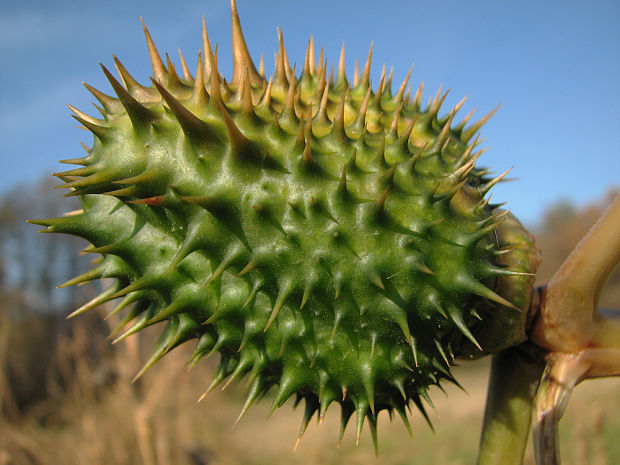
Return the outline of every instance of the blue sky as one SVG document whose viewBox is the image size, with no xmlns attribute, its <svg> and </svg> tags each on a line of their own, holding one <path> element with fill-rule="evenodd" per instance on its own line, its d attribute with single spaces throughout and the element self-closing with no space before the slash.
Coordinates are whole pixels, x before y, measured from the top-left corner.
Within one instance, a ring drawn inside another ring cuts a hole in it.
<svg viewBox="0 0 620 465">
<path fill-rule="evenodd" d="M 451 89 L 445 111 L 469 93 L 461 118 L 475 107 L 479 118 L 501 103 L 503 107 L 482 130 L 488 150 L 479 162 L 497 173 L 514 166 L 511 176 L 519 179 L 494 188 L 493 201 L 505 202 L 524 223 L 533 224 L 547 207 L 564 198 L 580 206 L 598 199 L 611 187 L 620 187 L 620 27 L 620 2 L 528 1 L 497 0 L 483 1 L 349 1 L 237 0 L 247 42 L 256 62 L 263 51 L 268 74 L 273 70 L 273 53 L 277 47 L 276 27 L 282 27 L 290 62 L 302 63 L 308 38 L 313 33 L 316 45 L 324 44 L 329 62 L 336 64 L 342 40 L 346 43 L 347 70 L 352 74 L 354 59 L 365 60 L 371 40 L 374 44 L 372 79 L 377 83 L 382 65 L 393 66 L 395 88 L 415 62 L 411 85 L 424 81 L 426 97 L 435 93 L 440 84 Z M 25 0 L 0 7 L 0 193 L 60 169 L 56 160 L 81 156 L 80 139 L 89 144 L 92 136 L 77 127 L 65 103 L 95 115 L 91 95 L 80 85 L 83 80 L 111 94 L 111 90 L 97 63 L 113 68 L 112 54 L 116 54 L 137 80 L 146 83 L 151 72 L 139 18 L 143 16 L 161 53 L 168 52 L 177 64 L 179 47 L 193 68 L 200 45 L 201 18 L 204 14 L 212 43 L 218 42 L 221 70 L 225 76 L 231 76 L 229 0 L 120 2 L 82 1 L 37 2 Z"/>
</svg>

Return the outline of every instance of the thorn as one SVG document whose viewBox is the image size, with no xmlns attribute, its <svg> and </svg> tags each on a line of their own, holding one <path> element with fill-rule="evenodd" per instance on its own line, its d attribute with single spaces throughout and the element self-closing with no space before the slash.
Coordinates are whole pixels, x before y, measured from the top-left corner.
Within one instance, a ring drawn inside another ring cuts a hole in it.
<svg viewBox="0 0 620 465">
<path fill-rule="evenodd" d="M 366 401 L 358 398 L 357 406 L 356 411 L 357 416 L 356 435 L 356 447 L 358 446 L 365 418 L 368 410 L 368 406 Z"/>
<path fill-rule="evenodd" d="M 347 82 L 346 78 L 345 59 L 345 42 L 343 41 L 342 43 L 340 55 L 339 59 L 338 70 L 337 74 L 336 83 L 341 83 L 346 84 Z"/>
<path fill-rule="evenodd" d="M 309 167 L 313 165 L 314 163 L 311 150 L 311 144 L 309 140 L 305 143 L 304 149 L 302 155 L 302 162 L 305 167 Z"/>
<path fill-rule="evenodd" d="M 456 114 L 461 108 L 466 101 L 468 99 L 469 95 L 467 95 L 461 99 L 454 107 L 451 112 L 451 113 Z"/>
<path fill-rule="evenodd" d="M 406 76 L 397 92 L 395 99 L 398 102 L 402 101 L 406 87 L 410 78 L 414 65 L 412 64 L 407 75 Z"/>
<path fill-rule="evenodd" d="M 404 408 L 396 407 L 395 409 L 399 414 L 411 438 L 413 438 L 413 431 L 410 423 L 407 417 L 406 412 Z"/>
<path fill-rule="evenodd" d="M 156 345 L 147 361 L 133 378 L 131 381 L 132 384 L 138 380 L 169 351 L 177 336 L 178 320 L 170 320 L 170 321 L 158 339 Z"/>
<path fill-rule="evenodd" d="M 181 126 L 185 134 L 189 138 L 198 138 L 212 141 L 216 139 L 215 135 L 209 126 L 203 121 L 192 113 L 171 94 L 159 83 L 155 79 L 151 79 L 153 83 L 173 113 L 175 117 Z"/>
<path fill-rule="evenodd" d="M 118 289 L 119 285 L 112 285 L 101 293 L 79 308 L 68 315 L 66 318 L 70 319 L 87 311 L 100 305 L 113 299 L 115 294 Z"/>
<path fill-rule="evenodd" d="M 428 106 L 432 108 L 432 107 L 436 106 L 437 103 L 442 93 L 443 88 L 443 84 L 440 84 L 440 85 L 435 95 L 431 100 L 429 97 L 429 104 Z"/>
<path fill-rule="evenodd" d="M 305 137 L 306 113 L 304 112 L 301 116 L 297 133 L 297 136 L 295 141 L 295 145 L 298 147 L 305 147 L 305 141 L 306 141 Z"/>
<path fill-rule="evenodd" d="M 264 82 L 265 74 L 265 67 L 264 56 L 262 52 L 261 52 L 260 56 L 259 67 L 258 73 L 263 80 Z"/>
<path fill-rule="evenodd" d="M 123 333 L 112 340 L 112 344 L 116 344 L 124 340 L 130 336 L 135 334 L 147 327 L 149 323 L 148 322 L 153 314 L 153 309 L 151 308 L 145 311 L 143 310 L 139 313 L 135 313 L 128 318 L 126 317 L 112 332 L 108 337 L 110 339 L 118 333 L 128 323 L 135 317 L 140 314 L 140 316 L 136 322 L 128 329 L 123 332 Z"/>
<path fill-rule="evenodd" d="M 484 152 L 484 150 L 480 150 L 466 163 L 456 170 L 454 171 L 453 176 L 455 176 L 455 179 L 465 179 L 474 167 L 477 161 Z"/>
<path fill-rule="evenodd" d="M 260 103 L 258 106 L 261 107 L 268 109 L 271 111 L 271 93 L 272 89 L 273 75 L 271 75 L 269 81 L 268 81 L 266 90 Z M 276 117 L 276 121 L 277 123 L 277 119 Z"/>
<path fill-rule="evenodd" d="M 472 290 L 470 291 L 482 297 L 486 298 L 499 304 L 513 309 L 521 313 L 521 310 L 513 304 L 504 298 L 482 284 L 477 281 L 473 281 L 474 284 Z"/>
<path fill-rule="evenodd" d="M 206 83 L 210 79 L 212 72 L 215 67 L 213 61 L 213 53 L 206 27 L 204 15 L 202 17 L 202 41 L 204 61 L 204 75 L 203 77 Z"/>
<path fill-rule="evenodd" d="M 306 400 L 304 412 L 298 435 L 294 449 L 294 453 L 295 452 L 303 436 L 312 417 L 316 411 L 317 407 L 314 399 L 310 399 L 308 396 L 304 399 Z"/>
<path fill-rule="evenodd" d="M 244 38 L 240 22 L 237 8 L 235 0 L 231 0 L 232 43 L 233 51 L 233 75 L 231 83 L 235 85 L 239 85 L 245 67 L 247 66 L 252 85 L 262 85 L 263 79 L 257 71 L 249 53 L 246 42 Z"/>
<path fill-rule="evenodd" d="M 228 136 L 229 142 L 231 146 L 231 152 L 241 159 L 250 160 L 256 162 L 262 163 L 265 155 L 263 150 L 257 150 L 257 148 L 240 130 L 230 115 L 224 103 L 220 100 L 217 105 L 221 116 L 224 121 Z"/>
<path fill-rule="evenodd" d="M 379 273 L 373 270 L 369 270 L 366 274 L 369 281 L 376 286 L 382 290 L 385 291 L 385 287 L 383 283 L 382 279 Z"/>
<path fill-rule="evenodd" d="M 289 296 L 293 289 L 292 283 L 291 281 L 287 281 L 281 284 L 274 306 L 264 330 L 265 332 L 269 328 L 275 319 L 286 300 Z"/>
<path fill-rule="evenodd" d="M 372 439 L 376 459 L 378 459 L 379 451 L 378 447 L 377 426 L 377 416 L 373 411 L 372 414 L 368 415 L 368 421 Z"/>
<path fill-rule="evenodd" d="M 434 339 L 434 342 L 437 349 L 445 364 L 449 369 L 450 365 L 450 364 L 443 348 L 441 345 L 441 343 L 436 339 Z"/>
<path fill-rule="evenodd" d="M 117 189 L 104 192 L 102 192 L 102 195 L 105 195 L 117 197 L 131 197 L 139 195 L 140 190 L 135 186 L 129 186 L 122 188 Z M 130 203 L 130 201 L 126 203 Z"/>
<path fill-rule="evenodd" d="M 323 91 L 318 111 L 314 118 L 319 124 L 326 124 L 328 121 L 327 112 L 328 94 L 329 90 L 329 86 L 325 84 Z"/>
<path fill-rule="evenodd" d="M 429 112 L 432 116 L 432 118 L 437 118 L 437 116 L 441 107 L 447 96 L 450 91 L 450 89 L 446 90 L 440 98 L 439 96 L 442 90 L 442 86 L 441 85 L 436 95 L 433 100 L 433 102 Z"/>
<path fill-rule="evenodd" d="M 212 273 L 205 283 L 205 286 L 209 284 L 214 280 L 218 278 L 234 261 L 242 255 L 244 251 L 244 246 L 240 243 L 238 243 L 229 248 L 222 260 L 216 269 Z"/>
<path fill-rule="evenodd" d="M 188 81 L 193 83 L 194 79 L 189 70 L 188 66 L 180 48 L 178 50 L 179 57 L 181 64 L 183 75 L 184 80 Z"/>
<path fill-rule="evenodd" d="M 105 268 L 103 265 L 92 269 L 78 276 L 71 279 L 56 287 L 58 289 L 78 284 L 81 284 L 92 281 L 96 279 L 102 279 Z"/>
<path fill-rule="evenodd" d="M 354 129 L 361 133 L 365 127 L 365 120 L 370 100 L 372 90 L 372 86 L 369 85 L 359 110 L 355 121 L 353 124 Z"/>
<path fill-rule="evenodd" d="M 366 394 L 366 395 L 372 414 L 375 415 L 375 408 L 374 401 L 375 403 L 374 394 L 374 381 L 372 378 L 372 367 L 370 371 L 362 374 L 362 380 Z"/>
<path fill-rule="evenodd" d="M 341 404 L 341 422 L 339 434 L 338 438 L 337 447 L 340 448 L 344 435 L 345 430 L 349 420 L 352 415 L 353 411 L 352 407 L 346 406 Z"/>
<path fill-rule="evenodd" d="M 209 104 L 219 111 L 220 107 L 224 105 L 221 93 L 220 84 L 221 86 L 217 62 L 217 43 L 214 53 L 210 49 L 209 52 L 208 61 L 205 55 L 205 63 L 209 62 L 212 67 L 211 69 L 210 84 L 210 97 Z"/>
<path fill-rule="evenodd" d="M 334 324 L 332 330 L 329 340 L 330 344 L 332 344 L 335 336 L 342 316 L 342 312 L 336 312 L 334 320 Z"/>
<path fill-rule="evenodd" d="M 398 162 L 395 162 L 390 168 L 382 177 L 382 181 L 388 185 L 389 187 L 393 184 L 394 177 L 396 169 L 399 164 Z"/>
<path fill-rule="evenodd" d="M 262 286 L 263 282 L 259 279 L 258 279 L 253 282 L 253 286 L 246 300 L 242 306 L 242 308 L 246 308 L 255 296 Z"/>
<path fill-rule="evenodd" d="M 243 104 L 242 108 L 245 113 L 249 115 L 254 115 L 254 106 L 252 98 L 252 91 L 249 72 L 249 68 L 246 67 L 244 73 L 243 84 Z"/>
<path fill-rule="evenodd" d="M 501 181 L 513 168 L 511 166 L 511 168 L 507 170 L 482 186 L 481 185 L 478 189 L 482 197 L 486 196 L 486 195 L 492 187 Z"/>
<path fill-rule="evenodd" d="M 83 120 L 89 122 L 90 124 L 103 127 L 103 124 L 105 124 L 105 121 L 93 117 L 79 110 L 73 106 L 69 104 L 66 104 L 67 106 L 72 112 Z M 69 175 L 71 174 L 66 174 Z"/>
<path fill-rule="evenodd" d="M 93 133 L 98 139 L 103 140 L 108 136 L 110 131 L 108 127 L 104 126 L 100 126 L 83 119 L 76 115 L 70 115 L 75 119 L 83 125 L 87 129 Z"/>
<path fill-rule="evenodd" d="M 236 367 L 224 384 L 221 389 L 223 391 L 227 389 L 233 382 L 239 378 L 239 376 L 243 375 L 249 371 L 253 363 L 250 357 L 244 357 L 243 353 Z"/>
<path fill-rule="evenodd" d="M 317 75 L 320 77 L 319 82 L 320 84 L 321 82 L 324 87 L 326 80 L 326 74 L 327 60 L 324 59 L 324 48 L 325 47 L 321 46 L 319 57 L 317 63 L 318 63 L 317 68 Z M 322 91 L 322 86 L 321 88 L 321 93 Z"/>
<path fill-rule="evenodd" d="M 376 204 L 377 212 L 380 216 L 384 211 L 385 203 L 390 186 L 388 185 L 383 192 L 381 196 L 378 200 Z"/>
<path fill-rule="evenodd" d="M 87 176 L 93 174 L 97 171 L 96 167 L 93 165 L 87 165 L 81 167 L 61 172 L 53 173 L 52 172 L 52 176 L 55 176 L 63 180 L 67 179 L 67 181 L 70 177 L 79 176 Z M 81 163 L 70 163 L 75 160 L 64 160 L 60 162 L 66 162 L 72 164 L 83 164 Z M 82 159 L 75 159 L 78 160 L 84 160 Z"/>
<path fill-rule="evenodd" d="M 417 122 L 420 113 L 416 113 L 416 114 L 407 127 L 404 132 L 400 135 L 398 139 L 398 143 L 404 150 L 408 150 L 408 146 L 411 135 L 414 127 Z"/>
<path fill-rule="evenodd" d="M 122 310 L 130 305 L 135 302 L 137 302 L 144 297 L 140 292 L 136 292 L 127 296 L 109 313 L 104 317 L 104 320 L 107 320 L 118 313 Z"/>
<path fill-rule="evenodd" d="M 391 123 L 390 127 L 389 132 L 394 135 L 397 135 L 398 127 L 398 122 L 401 110 L 404 105 L 404 102 L 400 102 L 394 112 L 394 116 Z"/>
<path fill-rule="evenodd" d="M 206 391 L 202 394 L 198 400 L 200 402 L 211 392 L 227 377 L 229 372 L 228 367 L 229 359 L 222 358 L 217 368 L 213 379 Z M 212 350 L 212 352 L 216 350 L 217 344 Z"/>
<path fill-rule="evenodd" d="M 293 451 L 293 453 L 295 453 L 301 441 L 302 437 L 300 436 L 298 436 L 295 443 Z"/>
<path fill-rule="evenodd" d="M 287 93 L 283 110 L 279 118 L 280 123 L 283 127 L 287 127 L 286 123 L 293 127 L 297 127 L 299 123 L 295 110 L 295 79 L 290 79 L 287 89 Z"/>
<path fill-rule="evenodd" d="M 304 290 L 299 309 L 302 310 L 303 308 L 306 304 L 311 294 L 313 288 L 316 283 L 316 278 L 312 277 L 307 277 L 305 285 Z"/>
<path fill-rule="evenodd" d="M 250 388 L 245 402 L 239 415 L 232 426 L 235 427 L 239 422 L 253 403 L 259 396 L 262 390 L 262 379 L 258 376 L 253 382 Z"/>
<path fill-rule="evenodd" d="M 423 81 L 421 81 L 417 89 L 416 93 L 414 97 L 414 101 L 418 109 L 420 109 L 422 104 L 423 85 Z"/>
<path fill-rule="evenodd" d="M 279 27 L 277 31 L 278 34 L 279 48 L 277 56 L 277 60 L 275 73 L 274 84 L 277 87 L 288 89 L 290 83 L 288 79 L 288 72 L 287 68 L 288 60 L 284 46 L 282 30 Z"/>
<path fill-rule="evenodd" d="M 391 88 L 393 76 L 394 67 L 392 66 L 390 69 L 390 71 L 388 77 L 386 81 L 385 87 L 385 91 L 386 91 L 388 96 L 390 96 L 391 92 Z"/>
<path fill-rule="evenodd" d="M 84 214 L 84 210 L 82 209 L 76 209 L 78 210 L 74 210 L 63 213 L 63 216 L 66 217 L 83 215 Z"/>
<path fill-rule="evenodd" d="M 256 262 L 252 259 L 247 265 L 234 276 L 239 277 L 240 277 L 256 268 L 257 266 Z"/>
<path fill-rule="evenodd" d="M 332 133 L 338 136 L 339 138 L 344 139 L 346 138 L 345 127 L 344 129 L 345 123 L 344 119 L 345 113 L 345 109 L 346 87 L 342 94 L 336 114 L 334 118 L 334 123 L 332 129 Z"/>
<path fill-rule="evenodd" d="M 167 76 L 167 72 L 157 50 L 149 32 L 146 26 L 142 17 L 141 16 L 141 20 L 147 44 L 152 67 L 155 78 L 161 82 L 165 82 Z"/>
<path fill-rule="evenodd" d="M 466 129 L 462 133 L 461 138 L 463 142 L 467 143 L 473 136 L 501 107 L 501 104 L 497 106 L 486 115 Z"/>
<path fill-rule="evenodd" d="M 447 122 L 445 123 L 435 141 L 435 146 L 440 150 L 443 148 L 444 144 L 448 142 L 450 134 L 450 127 L 455 113 L 450 113 Z"/>
<path fill-rule="evenodd" d="M 375 94 L 374 99 L 375 104 L 380 108 L 381 108 L 380 104 L 382 95 L 384 89 L 385 81 L 385 66 L 383 66 L 382 72 L 380 80 L 379 85 Z"/>
<path fill-rule="evenodd" d="M 340 179 L 337 191 L 342 195 L 346 195 L 347 191 L 347 187 L 346 172 L 347 164 L 344 164 L 342 169 L 342 173 Z"/>
<path fill-rule="evenodd" d="M 104 65 L 100 63 L 101 68 L 109 81 L 132 122 L 135 128 L 142 128 L 151 123 L 155 119 L 155 115 L 149 110 L 135 99 L 129 93 L 108 70 Z"/>
<path fill-rule="evenodd" d="M 193 103 L 198 107 L 202 108 L 208 104 L 209 98 L 208 94 L 205 87 L 204 76 L 204 67 L 202 61 L 202 55 L 200 50 L 198 54 L 196 74 L 196 78 L 194 82 L 194 88 L 192 98 Z"/>
<path fill-rule="evenodd" d="M 315 74 L 315 57 L 314 40 L 312 35 L 311 35 L 308 43 L 309 69 L 310 74 L 313 75 Z"/>
<path fill-rule="evenodd" d="M 168 53 L 165 53 L 168 70 L 168 88 L 178 88 L 183 86 L 177 74 L 174 66 L 169 57 Z"/>
<path fill-rule="evenodd" d="M 123 107 L 119 100 L 108 95 L 102 92 L 83 81 L 82 80 L 82 84 L 88 91 L 92 93 L 95 97 L 101 104 L 108 113 L 116 113 L 120 111 Z"/>
<path fill-rule="evenodd" d="M 461 333 L 468 339 L 481 351 L 483 350 L 467 326 L 462 317 L 462 314 L 458 307 L 451 305 L 447 305 L 447 311 L 450 318 L 455 324 Z M 487 289 L 487 288 L 481 284 L 479 285 Z M 490 289 L 488 291 L 494 294 Z M 501 296 L 500 299 L 505 300 Z M 474 293 L 478 294 L 477 292 L 473 291 Z M 510 307 L 513 304 L 509 304 Z"/>
<path fill-rule="evenodd" d="M 438 416 L 439 414 L 430 397 L 428 393 L 428 387 L 424 388 L 420 388 L 418 392 L 419 394 L 428 404 L 435 412 Z"/>
<path fill-rule="evenodd" d="M 156 180 L 156 176 L 154 171 L 148 169 L 143 172 L 137 175 L 122 179 L 110 181 L 114 184 L 144 184 L 152 182 Z"/>
<path fill-rule="evenodd" d="M 347 162 L 347 166 L 348 166 L 350 171 L 353 170 L 355 170 L 357 167 L 356 161 L 357 159 L 357 149 L 355 146 L 354 148 L 351 156 Z"/>
<path fill-rule="evenodd" d="M 132 94 L 138 94 L 138 96 L 147 99 L 151 98 L 155 96 L 154 92 L 150 89 L 146 88 L 137 82 L 126 69 L 115 55 L 113 55 L 115 66 L 127 90 Z"/>
<path fill-rule="evenodd" d="M 372 56 L 374 41 L 371 41 L 370 47 L 366 61 L 363 69 L 361 78 L 360 83 L 363 87 L 368 87 L 370 83 L 370 70 L 371 66 Z"/>
<path fill-rule="evenodd" d="M 108 113 L 105 109 L 93 102 L 91 102 L 91 103 L 96 110 L 103 116 L 104 116 L 104 119 L 108 117 Z"/>
<path fill-rule="evenodd" d="M 378 151 L 377 157 L 376 157 L 381 164 L 385 166 L 390 166 L 387 162 L 385 158 L 385 149 L 386 145 L 385 134 L 384 132 L 381 137 L 381 144 Z"/>
</svg>

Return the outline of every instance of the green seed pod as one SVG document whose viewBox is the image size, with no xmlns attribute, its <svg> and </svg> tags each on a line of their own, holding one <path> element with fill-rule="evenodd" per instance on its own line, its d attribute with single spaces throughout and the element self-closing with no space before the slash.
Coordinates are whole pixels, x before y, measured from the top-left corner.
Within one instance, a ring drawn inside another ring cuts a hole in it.
<svg viewBox="0 0 620 465">
<path fill-rule="evenodd" d="M 480 356 L 522 342 L 538 253 L 530 236 L 509 213 L 489 204 L 487 193 L 505 174 L 493 178 L 474 164 L 482 152 L 475 134 L 490 115 L 473 124 L 452 122 L 462 103 L 440 118 L 440 108 L 446 95 L 439 93 L 424 107 L 420 88 L 412 99 L 405 91 L 409 75 L 394 94 L 385 73 L 374 91 L 369 80 L 371 53 L 361 75 L 349 82 L 344 65 L 344 49 L 335 79 L 326 77 L 326 62 L 316 62 L 311 40 L 300 75 L 290 67 L 281 36 L 275 74 L 267 80 L 251 61 L 233 1 L 233 77 L 228 83 L 218 72 L 217 61 L 205 29 L 195 77 L 190 74 L 183 60 L 182 78 L 169 61 L 165 66 L 145 28 L 153 69 L 152 86 L 141 86 L 115 57 L 120 82 L 102 65 L 116 98 L 87 86 L 103 106 L 104 119 L 96 119 L 72 108 L 76 119 L 94 134 L 94 141 L 85 158 L 68 161 L 83 166 L 57 174 L 81 201 L 84 210 L 66 217 L 32 221 L 50 231 L 81 236 L 93 245 L 85 250 L 103 256 L 96 268 L 66 283 L 71 284 L 112 277 L 115 283 L 74 314 L 123 296 L 116 311 L 126 311 L 119 340 L 159 322 L 166 322 L 153 354 L 140 374 L 178 344 L 197 340 L 190 364 L 217 351 L 222 357 L 210 388 L 245 377 L 249 395 L 241 413 L 273 387 L 275 409 L 292 396 L 306 404 L 300 435 L 315 412 L 323 416 L 331 403 L 341 404 L 342 432 L 354 412 L 358 436 L 367 418 L 375 441 L 378 411 L 398 412 L 408 427 L 406 409 L 414 404 L 423 412 L 429 386 L 455 381 L 449 371 L 456 357 Z"/>
</svg>

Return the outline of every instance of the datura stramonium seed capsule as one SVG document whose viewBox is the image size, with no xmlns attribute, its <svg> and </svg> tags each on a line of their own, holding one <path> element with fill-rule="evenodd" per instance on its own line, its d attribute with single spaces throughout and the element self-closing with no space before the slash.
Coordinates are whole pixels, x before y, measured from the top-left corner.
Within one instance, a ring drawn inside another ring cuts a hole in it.
<svg viewBox="0 0 620 465">
<path fill-rule="evenodd" d="M 382 410 L 397 411 L 409 428 L 406 410 L 413 402 L 423 413 L 430 386 L 455 381 L 449 370 L 456 357 L 480 356 L 524 341 L 527 310 L 539 255 L 531 237 L 511 214 L 489 203 L 488 192 L 506 173 L 493 178 L 475 164 L 481 153 L 476 134 L 489 115 L 472 124 L 453 122 L 461 103 L 441 117 L 439 112 L 447 93 L 439 92 L 423 106 L 421 85 L 412 99 L 407 89 L 409 74 L 394 94 L 385 72 L 374 90 L 369 77 L 372 48 L 362 72 L 349 81 L 345 71 L 343 48 L 336 76 L 329 76 L 321 54 L 317 64 L 311 38 L 299 75 L 286 55 L 281 33 L 274 74 L 266 78 L 262 61 L 258 71 L 249 54 L 232 0 L 233 74 L 228 82 L 218 71 L 217 58 L 203 25 L 203 45 L 193 77 L 181 55 L 182 73 L 178 73 L 167 55 L 165 65 L 144 28 L 153 69 L 150 86 L 140 85 L 114 57 L 120 80 L 102 66 L 116 96 L 110 96 L 85 84 L 101 104 L 102 120 L 71 107 L 76 119 L 95 135 L 86 157 L 65 161 L 82 167 L 56 174 L 82 203 L 82 210 L 60 218 L 32 221 L 52 231 L 80 236 L 93 244 L 84 251 L 102 255 L 96 267 L 66 285 L 112 277 L 113 284 L 74 314 L 123 297 L 114 312 L 125 311 L 118 340 L 163 321 L 161 337 L 140 375 L 171 349 L 192 339 L 197 342 L 189 364 L 218 351 L 221 359 L 210 388 L 245 378 L 247 399 L 241 413 L 272 388 L 274 409 L 293 396 L 306 402 L 300 437 L 315 412 L 322 417 L 331 403 L 341 404 L 342 433 L 354 412 L 358 437 L 366 418 L 376 443 L 376 415 Z"/>
</svg>

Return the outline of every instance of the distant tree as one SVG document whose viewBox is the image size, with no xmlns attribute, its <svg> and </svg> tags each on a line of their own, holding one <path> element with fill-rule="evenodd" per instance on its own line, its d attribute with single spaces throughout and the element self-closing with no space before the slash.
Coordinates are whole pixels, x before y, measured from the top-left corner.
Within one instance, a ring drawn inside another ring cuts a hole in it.
<svg viewBox="0 0 620 465">
<path fill-rule="evenodd" d="M 88 269 L 88 259 L 78 255 L 78 251 L 86 245 L 82 240 L 67 236 L 53 238 L 49 235 L 38 235 L 37 228 L 25 222 L 29 218 L 59 217 L 70 208 L 79 208 L 77 201 L 62 198 L 61 194 L 49 195 L 53 180 L 47 179 L 34 184 L 17 187 L 0 196 L 0 413 L 14 419 L 31 405 L 46 398 L 50 379 L 60 377 L 54 351 L 60 337 L 70 331 L 70 326 L 64 319 L 77 303 L 85 300 L 84 293 L 89 291 L 89 286 L 55 289 L 58 285 Z"/>
<path fill-rule="evenodd" d="M 579 241 L 596 221 L 617 193 L 617 191 L 610 191 L 602 200 L 579 210 L 567 201 L 562 201 L 550 208 L 544 215 L 540 222 L 540 226 L 534 230 L 543 258 L 537 277 L 538 283 L 546 283 L 553 273 L 568 256 Z M 601 307 L 620 308 L 620 270 L 616 270 L 610 277 L 600 301 Z"/>
<path fill-rule="evenodd" d="M 83 241 L 69 236 L 43 237 L 37 233 L 38 228 L 26 223 L 26 219 L 33 218 L 58 217 L 69 210 L 80 207 L 75 199 L 65 199 L 60 195 L 48 195 L 54 180 L 46 179 L 36 184 L 17 187 L 4 194 L 0 199 L 0 288 L 5 295 L 9 294 L 30 310 L 44 311 L 55 311 L 66 310 L 80 300 L 76 293 L 81 293 L 80 288 L 56 289 L 59 284 L 87 269 L 87 258 L 78 256 L 76 252 L 87 244 Z"/>
</svg>

